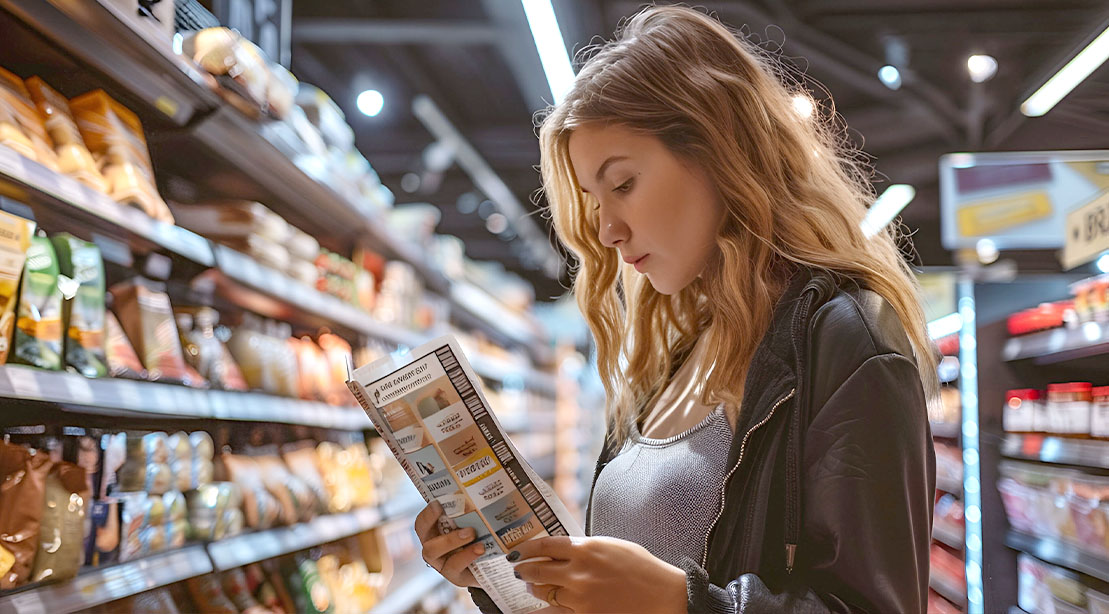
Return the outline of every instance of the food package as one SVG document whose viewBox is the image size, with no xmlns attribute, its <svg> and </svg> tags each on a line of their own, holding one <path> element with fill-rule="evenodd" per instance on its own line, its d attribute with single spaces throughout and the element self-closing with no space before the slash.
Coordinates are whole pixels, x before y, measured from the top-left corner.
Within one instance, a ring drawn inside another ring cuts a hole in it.
<svg viewBox="0 0 1109 614">
<path fill-rule="evenodd" d="M 48 455 L 14 444 L 0 441 L 0 520 L 0 590 L 11 589 L 27 581 L 30 576 L 39 540 L 40 526 L 45 498 L 47 476 L 52 466 Z"/>
<path fill-rule="evenodd" d="M 247 313 L 242 325 L 238 326 L 234 331 L 227 345 L 234 359 L 240 367 L 243 376 L 250 388 L 276 394 L 277 388 L 277 383 L 271 380 L 271 370 L 267 368 L 267 364 L 272 358 L 270 350 L 270 341 L 265 334 L 260 331 L 261 323 L 254 317 Z"/>
<path fill-rule="evenodd" d="M 244 571 L 240 567 L 226 571 L 221 575 L 222 585 L 225 593 L 241 614 L 247 613 L 258 614 L 265 611 L 252 594 Z"/>
<path fill-rule="evenodd" d="M 305 336 L 300 339 L 290 339 L 290 343 L 297 355 L 298 373 L 298 397 L 304 400 L 324 400 L 330 388 L 330 367 L 323 351 L 310 337 Z"/>
<path fill-rule="evenodd" d="M 7 361 L 12 341 L 16 317 L 17 295 L 26 258 L 34 235 L 35 223 L 26 219 L 0 211 L 0 365 Z"/>
<path fill-rule="evenodd" d="M 283 459 L 290 472 L 306 485 L 311 491 L 316 504 L 317 513 L 327 512 L 329 495 L 319 470 L 316 448 L 308 443 L 298 445 L 286 450 L 283 455 Z"/>
<path fill-rule="evenodd" d="M 97 191 L 108 193 L 107 183 L 101 174 L 78 129 L 67 100 L 39 77 L 35 76 L 26 80 L 25 85 L 53 144 L 57 159 L 58 170 L 77 179 Z"/>
<path fill-rule="evenodd" d="M 310 287 L 316 287 L 319 281 L 319 273 L 317 268 L 313 262 L 293 258 L 285 272 L 293 279 Z"/>
<path fill-rule="evenodd" d="M 23 80 L 5 69 L 0 68 L 0 105 L 5 108 L 18 129 L 26 139 L 26 144 L 16 139 L 16 145 L 13 149 L 55 171 L 59 170 L 58 160 L 44 124 L 30 97 Z M 4 129 L 0 127 L 0 135 Z M 0 120 L 0 124 L 6 123 Z"/>
<path fill-rule="evenodd" d="M 66 284 L 76 286 L 73 295 L 67 295 L 63 288 L 66 329 L 65 344 L 65 357 L 67 367 L 89 378 L 103 377 L 108 374 L 107 360 L 105 352 L 105 276 L 103 262 L 99 248 L 94 244 L 64 233 L 54 236 L 52 240 L 55 248 L 61 273 L 67 280 Z"/>
<path fill-rule="evenodd" d="M 177 313 L 177 320 L 182 336 L 186 359 L 197 372 L 215 387 L 223 390 L 246 391 L 249 387 L 238 365 L 225 345 L 216 335 L 216 326 L 219 320 L 219 315 L 215 310 L 203 306 L 193 314 Z"/>
<path fill-rule="evenodd" d="M 187 491 L 193 487 L 192 459 L 192 450 L 188 433 L 178 432 L 169 436 L 167 440 L 169 453 L 168 460 L 174 481 L 173 488 L 179 491 Z"/>
<path fill-rule="evenodd" d="M 353 398 L 345 383 L 348 366 L 352 360 L 352 352 L 350 344 L 338 336 L 325 331 L 319 335 L 318 342 L 326 357 L 329 368 L 329 385 L 323 399 L 331 405 L 342 406 L 348 406 L 353 404 Z"/>
<path fill-rule="evenodd" d="M 374 487 L 372 463 L 368 452 L 362 444 L 353 444 L 345 448 L 329 442 L 321 442 L 317 448 L 317 455 L 320 472 L 329 493 L 330 509 L 336 513 L 349 511 L 353 508 L 371 506 L 376 503 L 376 493 Z"/>
<path fill-rule="evenodd" d="M 173 217 L 157 190 L 148 148 L 140 121 L 136 115 L 100 90 L 96 90 L 70 100 L 70 107 L 77 121 L 77 125 L 83 139 L 96 160 L 107 183 L 109 196 L 118 202 L 135 206 L 154 219 L 171 224 L 175 223 Z"/>
<path fill-rule="evenodd" d="M 279 64 L 269 63 L 269 78 L 267 90 L 267 102 L 270 113 L 280 119 L 287 117 L 295 103 L 295 98 L 299 88 L 299 83 L 293 74 Z"/>
<path fill-rule="evenodd" d="M 73 578 L 84 561 L 83 542 L 86 515 L 91 495 L 88 486 L 85 469 L 73 463 L 62 462 L 54 464 L 45 481 L 45 500 L 40 527 L 39 546 L 35 556 L 31 580 L 36 582 L 46 580 L 56 581 Z"/>
<path fill-rule="evenodd" d="M 165 513 L 166 524 L 170 523 L 179 522 L 187 520 L 188 514 L 187 500 L 182 492 L 172 490 L 167 492 L 162 496 Z"/>
<path fill-rule="evenodd" d="M 320 247 L 318 241 L 310 235 L 300 229 L 290 226 L 290 237 L 286 243 L 290 256 L 298 260 L 307 261 L 314 263 L 320 251 Z"/>
<path fill-rule="evenodd" d="M 343 111 L 325 92 L 314 86 L 301 83 L 296 99 L 297 105 L 302 108 L 309 121 L 317 127 L 327 146 L 343 151 L 353 150 L 354 138 L 353 132 L 346 120 Z"/>
<path fill-rule="evenodd" d="M 236 31 L 221 27 L 203 29 L 186 38 L 182 46 L 182 52 L 211 74 L 218 76 L 228 76 L 245 89 L 252 101 L 260 108 L 266 105 L 271 76 L 265 55 L 255 44 L 244 38 Z"/>
<path fill-rule="evenodd" d="M 263 479 L 272 494 L 279 490 L 288 492 L 297 516 L 293 521 L 308 521 L 316 516 L 319 504 L 314 490 L 295 474 L 291 472 L 280 457 L 275 455 L 255 457 L 262 471 Z"/>
<path fill-rule="evenodd" d="M 137 278 L 113 286 L 110 291 L 114 300 L 114 310 L 127 337 L 133 344 L 142 360 L 150 380 L 182 383 L 192 386 L 200 386 L 188 372 L 168 295 L 152 282 Z"/>
<path fill-rule="evenodd" d="M 118 494 L 117 498 L 121 511 L 121 518 L 119 556 L 119 561 L 127 561 L 151 553 L 154 548 L 164 544 L 164 538 L 155 537 L 149 529 L 156 526 L 160 527 L 164 520 L 165 512 L 164 500 L 159 496 L 151 496 L 144 492 L 125 492 Z"/>
<path fill-rule="evenodd" d="M 109 311 L 105 313 L 106 349 L 106 356 L 109 376 L 112 377 L 143 380 L 149 377 L 147 373 L 114 313 Z"/>
<path fill-rule="evenodd" d="M 286 578 L 295 606 L 295 611 L 302 614 L 333 614 L 333 601 L 330 591 L 320 578 L 316 562 L 304 555 L 297 555 L 293 560 L 288 559 L 282 560 L 282 571 Z"/>
<path fill-rule="evenodd" d="M 253 529 L 263 529 L 272 527 L 284 513 L 287 517 L 289 512 L 266 488 L 259 465 L 252 458 L 240 455 L 222 454 L 220 458 L 225 469 L 225 473 L 238 487 L 241 492 L 245 524 Z"/>
<path fill-rule="evenodd" d="M 206 614 L 239 614 L 239 611 L 224 592 L 219 579 L 214 573 L 187 579 L 186 584 L 193 601 L 200 611 Z"/>
<path fill-rule="evenodd" d="M 193 457 L 199 459 L 212 460 L 214 457 L 214 444 L 210 435 L 204 431 L 195 431 L 189 434 L 189 440 Z"/>
<path fill-rule="evenodd" d="M 280 245 L 287 244 L 294 229 L 281 217 L 260 203 L 254 201 L 234 200 L 222 200 L 198 204 L 173 204 L 173 211 L 177 224 L 203 236 L 218 240 L 231 240 L 246 241 L 248 237 L 255 236 Z"/>
<path fill-rule="evenodd" d="M 85 558 L 91 566 L 110 563 L 118 560 L 119 553 L 121 517 L 119 503 L 115 496 L 118 490 L 118 472 L 126 460 L 126 446 L 127 438 L 125 433 L 102 435 L 100 443 L 101 451 L 100 475 L 98 477 L 98 489 L 91 509 L 94 538 Z"/>
<path fill-rule="evenodd" d="M 192 538 L 210 541 L 218 540 L 241 533 L 243 527 L 242 502 L 240 490 L 236 484 L 228 482 L 217 482 L 203 485 L 186 494 L 188 510 L 188 522 Z"/>
<path fill-rule="evenodd" d="M 62 345 L 63 341 L 62 320 L 62 293 L 58 286 L 59 278 L 59 265 L 53 245 L 45 236 L 33 236 L 27 254 L 17 315 L 14 339 L 14 362 L 52 370 L 59 370 L 62 366 Z"/>
</svg>

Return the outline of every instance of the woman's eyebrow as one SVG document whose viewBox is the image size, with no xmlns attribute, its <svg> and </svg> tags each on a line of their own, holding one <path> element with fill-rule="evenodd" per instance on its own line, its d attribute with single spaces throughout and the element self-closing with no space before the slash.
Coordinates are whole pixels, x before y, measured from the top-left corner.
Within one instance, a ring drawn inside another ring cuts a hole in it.
<svg viewBox="0 0 1109 614">
<path fill-rule="evenodd" d="M 595 177 L 595 181 L 600 182 L 610 166 L 616 162 L 629 159 L 628 156 L 613 155 L 609 157 L 601 164 L 596 173 Z"/>
</svg>

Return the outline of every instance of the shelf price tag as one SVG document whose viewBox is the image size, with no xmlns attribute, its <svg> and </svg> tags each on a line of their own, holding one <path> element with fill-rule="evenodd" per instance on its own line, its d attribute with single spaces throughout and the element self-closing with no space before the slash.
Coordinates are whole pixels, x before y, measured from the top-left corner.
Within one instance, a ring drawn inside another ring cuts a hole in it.
<svg viewBox="0 0 1109 614">
<path fill-rule="evenodd" d="M 1084 206 L 1070 212 L 1067 216 L 1065 242 L 1061 260 L 1065 269 L 1071 269 L 1090 261 L 1100 253 L 1109 249 L 1109 191 L 1104 191 Z"/>
</svg>

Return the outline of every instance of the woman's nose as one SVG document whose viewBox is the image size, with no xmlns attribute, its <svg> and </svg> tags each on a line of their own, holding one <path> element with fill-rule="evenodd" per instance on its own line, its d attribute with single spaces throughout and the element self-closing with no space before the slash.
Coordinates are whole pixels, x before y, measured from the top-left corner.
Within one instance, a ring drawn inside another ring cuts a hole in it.
<svg viewBox="0 0 1109 614">
<path fill-rule="evenodd" d="M 630 234 L 630 229 L 624 221 L 616 216 L 605 212 L 605 208 L 602 207 L 599 218 L 599 240 L 605 247 L 614 248 L 627 241 Z"/>
</svg>

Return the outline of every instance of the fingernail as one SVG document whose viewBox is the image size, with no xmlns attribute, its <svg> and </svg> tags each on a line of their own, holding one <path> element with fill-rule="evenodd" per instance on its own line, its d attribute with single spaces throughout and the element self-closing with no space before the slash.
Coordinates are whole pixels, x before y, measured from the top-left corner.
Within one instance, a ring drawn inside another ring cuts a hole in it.
<svg viewBox="0 0 1109 614">
<path fill-rule="evenodd" d="M 474 532 L 472 528 L 468 528 L 462 530 L 457 533 L 457 536 L 460 541 L 468 541 L 474 538 Z"/>
<path fill-rule="evenodd" d="M 507 561 L 512 562 L 518 561 L 521 555 L 518 551 L 512 550 L 506 557 Z"/>
<path fill-rule="evenodd" d="M 518 579 L 522 580 L 522 578 L 518 571 L 513 571 L 513 574 L 516 579 Z"/>
<path fill-rule="evenodd" d="M 485 549 L 484 545 L 479 543 L 473 547 L 473 552 L 476 554 L 480 555 L 484 553 Z"/>
</svg>

